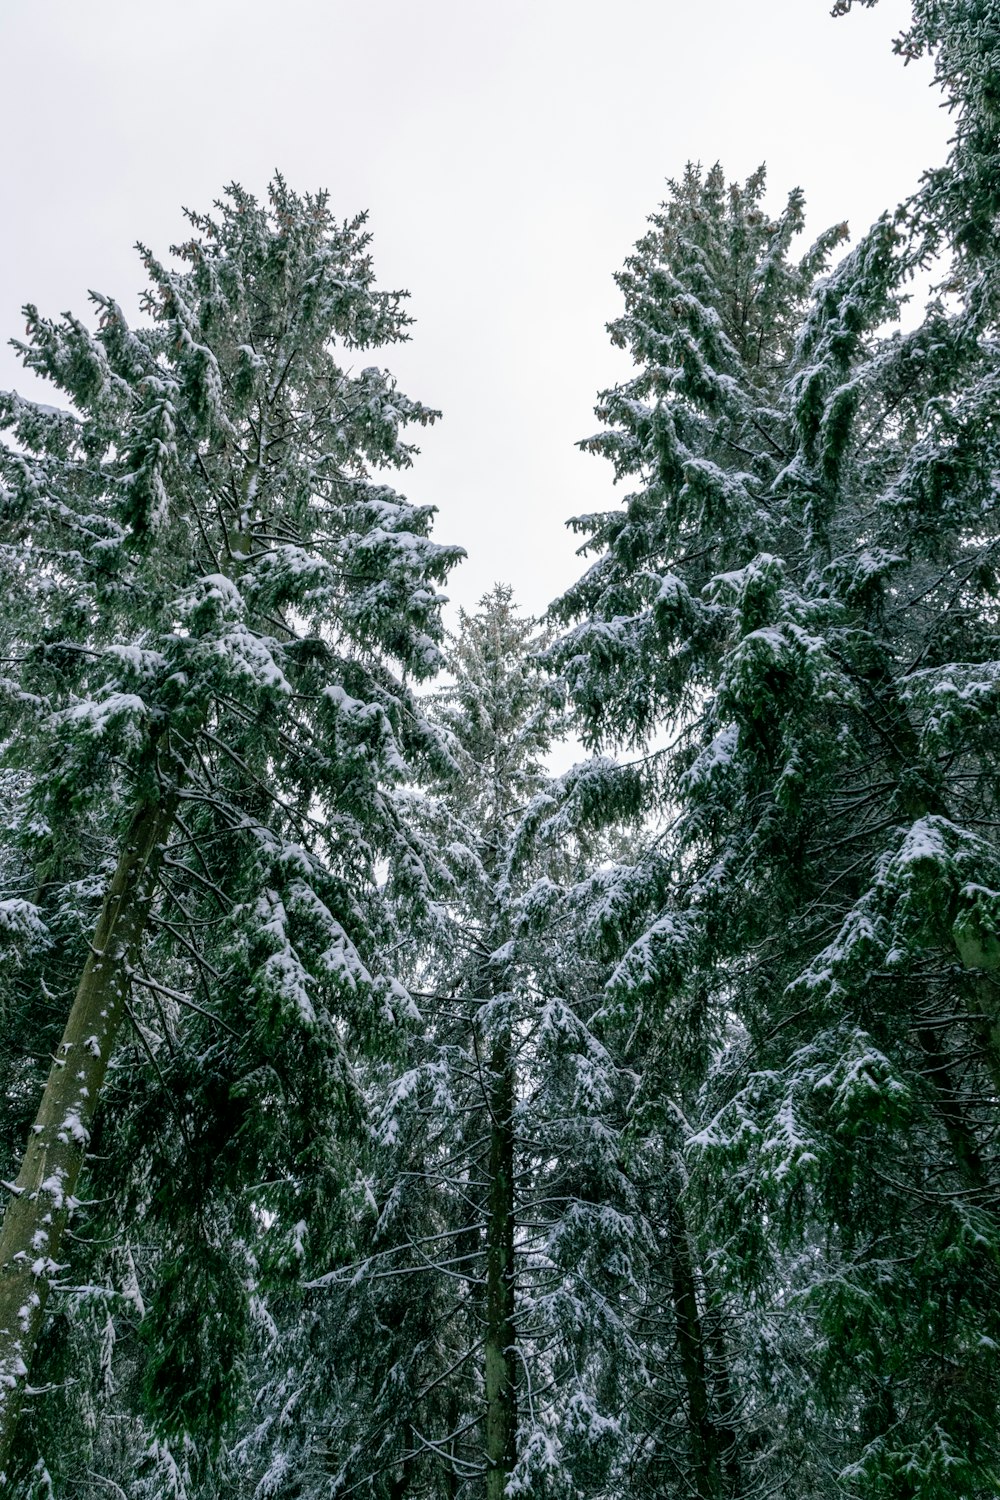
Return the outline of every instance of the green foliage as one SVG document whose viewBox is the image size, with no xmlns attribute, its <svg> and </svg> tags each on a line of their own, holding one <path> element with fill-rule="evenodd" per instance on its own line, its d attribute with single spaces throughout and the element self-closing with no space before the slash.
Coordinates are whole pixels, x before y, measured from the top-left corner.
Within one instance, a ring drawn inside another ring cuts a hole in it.
<svg viewBox="0 0 1000 1500">
<path fill-rule="evenodd" d="M 597 407 L 608 428 L 586 443 L 636 486 L 618 513 L 576 521 L 599 558 L 553 609 L 568 628 L 552 649 L 594 743 L 640 745 L 670 735 L 646 808 L 658 825 L 655 883 L 623 874 L 607 937 L 622 954 L 612 987 L 622 1014 L 639 1013 L 667 1062 L 659 1093 L 661 1118 L 687 1120 L 688 1204 L 719 1289 L 763 1324 L 794 1294 L 818 1352 L 810 1373 L 825 1400 L 827 1475 L 858 1495 L 978 1495 L 995 1470 L 996 1306 L 1000 1203 L 991 1119 L 1000 1078 L 992 933 L 998 855 L 993 831 L 1000 780 L 992 706 L 1000 614 L 991 560 L 996 547 L 995 341 L 987 310 L 985 244 L 953 217 L 972 180 L 964 124 L 949 166 L 897 220 L 883 219 L 809 292 L 837 233 L 796 267 L 786 259 L 802 201 L 772 223 L 758 209 L 762 178 L 723 194 L 721 174 L 688 169 L 620 278 L 627 309 L 611 335 L 632 353 L 639 372 Z M 955 304 L 934 303 L 912 333 L 886 334 L 915 265 L 949 240 L 956 246 Z M 965 7 L 917 6 L 918 33 L 951 57 L 993 45 Z M 760 1389 L 742 1417 L 754 1463 L 784 1464 Z M 815 1255 L 807 1275 L 791 1268 L 811 1244 Z M 656 1120 L 656 1090 L 648 1083 L 647 1119 Z"/>
<path fill-rule="evenodd" d="M 165 1436 L 174 1437 L 204 1428 L 204 1411 L 216 1412 L 215 1431 L 226 1431 L 239 1404 L 245 1378 L 246 1308 L 242 1287 L 235 1278 L 232 1251 L 225 1252 L 186 1236 L 180 1255 L 161 1264 L 153 1297 L 142 1326 L 151 1334 L 151 1348 L 144 1375 L 146 1404 L 153 1423 Z"/>
<path fill-rule="evenodd" d="M 431 508 L 410 505 L 383 476 L 412 462 L 402 429 L 435 418 L 356 354 L 407 337 L 401 295 L 376 289 L 363 219 L 338 224 L 323 195 L 298 197 L 277 177 L 264 204 L 233 185 L 211 215 L 190 215 L 192 234 L 167 265 L 145 249 L 147 321 L 132 328 L 114 300 L 96 296 L 97 330 L 70 316 L 52 323 L 30 307 L 23 363 L 58 386 L 67 411 L 0 396 L 0 510 L 3 518 L 4 668 L 0 705 L 5 794 L 19 813 L 3 846 L 4 921 L 13 963 L 3 1064 L 7 1176 L 39 1096 L 39 1063 L 54 1050 L 114 861 L 136 805 L 175 796 L 178 810 L 132 977 L 126 1034 L 109 1066 L 72 1274 L 114 1289 L 126 1251 L 143 1311 L 119 1394 L 103 1393 L 105 1419 L 132 1431 L 132 1456 L 155 1439 L 150 1483 L 185 1494 L 185 1472 L 206 1484 L 242 1394 L 242 1349 L 267 1288 L 289 1288 L 339 1241 L 345 1180 L 341 1140 L 359 1127 L 363 1102 L 354 1070 L 357 1053 L 392 1051 L 408 999 L 378 958 L 397 930 L 382 887 L 387 868 L 399 908 L 425 900 L 424 853 L 396 809 L 393 786 L 448 759 L 408 686 L 440 666 L 440 583 L 461 552 L 430 541 Z M 22 1456 L 26 1476 L 40 1444 L 54 1484 L 82 1482 L 84 1458 L 59 1444 L 40 1416 Z"/>
<path fill-rule="evenodd" d="M 264 205 L 234 185 L 166 263 L 140 246 L 150 282 L 139 327 L 97 295 L 97 328 L 27 308 L 23 363 L 59 389 L 65 411 L 0 394 L 0 823 L 0 1154 L 15 1163 L 125 834 L 138 806 L 176 798 L 177 814 L 129 983 L 128 1030 L 112 1060 L 67 1264 L 58 1268 L 10 1491 L 13 1500 L 270 1498 L 479 1499 L 485 1488 L 485 1360 L 501 1145 L 511 1156 L 517 1438 L 508 1495 L 720 1499 L 983 1500 L 1000 1486 L 1000 1162 L 995 1125 L 1000 1075 L 1000 678 L 998 237 L 1000 217 L 999 0 L 915 0 L 898 52 L 930 56 L 956 125 L 949 159 L 833 264 L 844 224 L 796 259 L 803 194 L 769 212 L 763 168 L 741 185 L 689 165 L 617 276 L 624 308 L 609 330 L 634 372 L 598 399 L 599 431 L 581 446 L 608 459 L 626 494 L 618 508 L 572 521 L 591 563 L 540 633 L 497 587 L 451 642 L 451 686 L 429 699 L 410 690 L 442 666 L 439 585 L 460 553 L 430 541 L 431 508 L 411 505 L 384 481 L 414 454 L 403 430 L 436 417 L 355 356 L 408 336 L 402 297 L 375 287 L 366 230 L 276 179 Z M 894 330 L 918 269 L 942 277 L 916 327 Z M 545 757 L 569 727 L 598 755 L 552 778 Z"/>
<path fill-rule="evenodd" d="M 257 1477 L 269 1471 L 278 1411 L 285 1408 L 292 1380 L 300 1393 L 281 1468 L 281 1483 L 301 1485 L 303 1495 L 344 1492 L 377 1497 L 413 1492 L 441 1497 L 482 1494 L 487 1449 L 484 1356 L 488 1268 L 498 1232 L 490 1213 L 495 1139 L 509 1129 L 514 1163 L 516 1458 L 507 1482 L 510 1493 L 555 1496 L 613 1491 L 626 1450 L 628 1362 L 636 1352 L 619 1312 L 641 1226 L 631 1213 L 634 1192 L 617 1159 L 624 1086 L 600 1035 L 601 960 L 587 938 L 588 874 L 613 841 L 602 788 L 612 774 L 609 762 L 586 763 L 555 779 L 545 771 L 545 755 L 565 727 L 561 687 L 539 670 L 535 624 L 517 614 L 509 589 L 497 587 L 462 621 L 447 663 L 454 683 L 435 694 L 428 711 L 447 740 L 452 767 L 429 795 L 407 794 L 406 818 L 420 840 L 437 850 L 425 925 L 412 928 L 406 959 L 416 1006 L 407 1019 L 407 1055 L 368 1068 L 366 1094 L 375 1131 L 355 1144 L 354 1239 L 314 1283 L 315 1333 L 297 1342 L 291 1367 L 282 1333 L 270 1353 L 265 1426 L 257 1415 L 245 1445 Z M 497 1120 L 501 1065 L 514 1082 L 513 1116 Z"/>
</svg>

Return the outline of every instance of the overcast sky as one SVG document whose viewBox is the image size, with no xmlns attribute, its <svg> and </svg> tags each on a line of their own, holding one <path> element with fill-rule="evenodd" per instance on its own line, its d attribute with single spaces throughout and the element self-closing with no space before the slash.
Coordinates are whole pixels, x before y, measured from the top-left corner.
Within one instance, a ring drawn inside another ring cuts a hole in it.
<svg viewBox="0 0 1000 1500">
<path fill-rule="evenodd" d="M 903 68 L 890 43 L 909 13 L 905 0 L 890 0 L 835 22 L 819 0 L 350 0 L 0 0 L 0 129 L 5 142 L 0 250 L 0 336 L 21 334 L 20 305 L 31 299 L 47 312 L 84 311 L 87 288 L 100 288 L 133 309 L 141 278 L 132 244 L 139 237 L 161 251 L 182 234 L 181 204 L 204 209 L 233 178 L 259 193 L 276 167 L 297 190 L 329 188 L 338 217 L 368 209 L 380 282 L 410 288 L 413 343 L 385 356 L 405 390 L 445 413 L 403 486 L 411 497 L 439 505 L 438 536 L 466 546 L 470 559 L 454 578 L 451 597 L 468 606 L 496 579 L 512 582 L 523 605 L 537 612 L 579 572 L 566 517 L 615 503 L 607 466 L 573 447 L 595 428 L 594 395 L 625 373 L 603 327 L 620 305 L 612 277 L 663 195 L 663 183 L 689 160 L 722 161 L 728 176 L 742 178 L 766 159 L 773 204 L 794 184 L 805 188 L 812 232 L 846 217 L 855 233 L 913 189 L 921 170 L 943 158 L 948 129 L 925 65 Z M 0 385 L 34 391 L 9 350 L 0 349 Z"/>
</svg>

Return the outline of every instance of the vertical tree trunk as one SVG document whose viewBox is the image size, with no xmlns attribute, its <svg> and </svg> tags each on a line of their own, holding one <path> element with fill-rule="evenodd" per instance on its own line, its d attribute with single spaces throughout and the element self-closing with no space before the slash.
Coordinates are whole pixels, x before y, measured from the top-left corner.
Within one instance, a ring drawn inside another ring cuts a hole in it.
<svg viewBox="0 0 1000 1500">
<path fill-rule="evenodd" d="M 0 1233 L 0 1476 L 9 1462 L 18 1415 L 53 1276 L 60 1269 L 59 1256 L 109 1060 L 125 1012 L 131 965 L 143 933 L 158 878 L 164 844 L 169 835 L 177 806 L 176 792 L 143 806 L 135 814 L 104 902 L 60 1047 L 54 1059 Z"/>
<path fill-rule="evenodd" d="M 686 1393 L 695 1487 L 699 1500 L 712 1500 L 717 1493 L 716 1440 L 712 1422 L 707 1371 L 706 1342 L 698 1305 L 693 1265 L 687 1230 L 679 1195 L 679 1183 L 672 1183 L 669 1223 L 669 1249 L 671 1265 L 672 1291 L 678 1349 Z"/>
<path fill-rule="evenodd" d="M 412 1442 L 412 1429 L 407 1429 L 407 1436 L 409 1447 L 403 1460 L 399 1476 L 391 1480 L 389 1488 L 389 1500 L 405 1500 L 410 1490 L 413 1471 Z"/>
<path fill-rule="evenodd" d="M 711 1377 L 716 1415 L 714 1426 L 717 1459 L 721 1475 L 725 1474 L 727 1494 L 735 1496 L 742 1492 L 740 1457 L 737 1438 L 738 1409 L 724 1327 L 724 1305 L 718 1293 L 709 1287 L 705 1315 L 703 1320 L 711 1363 Z"/>
<path fill-rule="evenodd" d="M 980 1141 L 964 1106 L 960 1089 L 955 1081 L 951 1057 L 943 1045 L 939 1032 L 933 1027 L 925 1026 L 918 1029 L 917 1036 L 925 1064 L 925 1075 L 934 1090 L 934 1109 L 944 1128 L 953 1152 L 956 1167 L 967 1189 L 978 1192 L 989 1185 L 989 1175 L 983 1160 Z"/>
<path fill-rule="evenodd" d="M 516 1461 L 516 1394 L 514 1299 L 514 1143 L 513 1135 L 514 1070 L 510 1032 L 498 1039 L 491 1055 L 489 1080 L 491 1121 L 487 1231 L 487 1322 L 485 1356 L 486 1433 L 486 1500 L 503 1500 L 507 1481 Z"/>
</svg>

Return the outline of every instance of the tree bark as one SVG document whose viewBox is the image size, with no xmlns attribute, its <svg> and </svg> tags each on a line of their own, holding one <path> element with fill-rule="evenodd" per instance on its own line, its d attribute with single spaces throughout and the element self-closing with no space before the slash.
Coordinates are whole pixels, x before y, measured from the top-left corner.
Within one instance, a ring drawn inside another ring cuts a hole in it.
<svg viewBox="0 0 1000 1500">
<path fill-rule="evenodd" d="M 691 1438 L 695 1487 L 699 1500 L 713 1500 L 718 1493 L 716 1458 L 716 1435 L 713 1428 L 707 1371 L 706 1340 L 698 1304 L 691 1250 L 679 1194 L 679 1184 L 675 1182 L 672 1187 L 669 1215 L 669 1250 L 671 1266 L 672 1292 L 678 1350 L 686 1392 L 688 1422 Z"/>
<path fill-rule="evenodd" d="M 486 1434 L 486 1500 L 503 1500 L 508 1479 L 516 1461 L 516 1394 L 514 1300 L 514 1138 L 513 1134 L 514 1072 L 511 1038 L 507 1033 L 495 1043 L 490 1062 L 490 1170 L 487 1230 L 487 1326 L 485 1352 Z"/>
<path fill-rule="evenodd" d="M 978 1192 L 989 1184 L 989 1176 L 982 1156 L 981 1145 L 974 1127 L 967 1117 L 960 1090 L 955 1081 L 949 1056 L 936 1029 L 925 1026 L 918 1029 L 917 1036 L 925 1064 L 925 1075 L 934 1090 L 934 1109 L 944 1128 L 954 1156 L 955 1165 L 966 1189 Z"/>
<path fill-rule="evenodd" d="M 740 1457 L 737 1436 L 738 1409 L 724 1327 L 724 1308 L 721 1297 L 709 1286 L 704 1321 L 708 1350 L 711 1360 L 711 1372 L 716 1415 L 714 1427 L 714 1436 L 720 1473 L 725 1476 L 727 1494 L 738 1495 L 742 1492 Z"/>
<path fill-rule="evenodd" d="M 107 892 L 59 1050 L 53 1060 L 40 1106 L 0 1230 L 0 1480 L 10 1459 L 17 1421 L 53 1277 L 57 1273 L 64 1235 L 76 1202 L 74 1197 L 112 1051 L 126 1010 L 131 971 L 157 884 L 165 841 L 169 836 L 177 808 L 177 793 L 172 791 L 156 802 L 142 805 L 134 815 L 114 875 Z"/>
</svg>

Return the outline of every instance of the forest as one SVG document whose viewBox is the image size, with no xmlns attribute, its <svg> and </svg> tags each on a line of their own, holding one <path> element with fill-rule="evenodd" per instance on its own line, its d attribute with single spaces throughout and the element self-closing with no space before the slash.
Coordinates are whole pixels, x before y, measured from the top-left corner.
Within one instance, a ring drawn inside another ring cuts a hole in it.
<svg viewBox="0 0 1000 1500">
<path fill-rule="evenodd" d="M 1000 0 L 914 0 L 899 59 L 930 58 L 952 131 L 948 158 L 851 243 L 843 223 L 807 242 L 804 191 L 691 163 L 677 172 L 616 279 L 621 311 L 608 330 L 632 374 L 599 394 L 586 450 L 607 462 L 608 510 L 575 517 L 581 576 L 535 620 L 502 581 L 445 629 L 447 576 L 464 556 L 400 490 L 434 410 L 402 392 L 386 365 L 411 326 L 404 295 L 380 287 L 366 221 L 276 175 L 264 200 L 232 183 L 166 255 L 140 245 L 147 287 L 138 321 L 101 293 L 83 317 L 26 307 L 20 361 L 51 387 L 51 404 L 0 392 L 0 1496 L 23 1500 L 997 1500 L 1000 1469 Z"/>
</svg>

